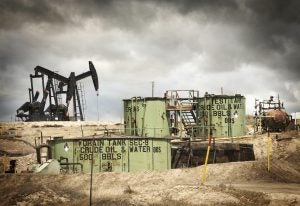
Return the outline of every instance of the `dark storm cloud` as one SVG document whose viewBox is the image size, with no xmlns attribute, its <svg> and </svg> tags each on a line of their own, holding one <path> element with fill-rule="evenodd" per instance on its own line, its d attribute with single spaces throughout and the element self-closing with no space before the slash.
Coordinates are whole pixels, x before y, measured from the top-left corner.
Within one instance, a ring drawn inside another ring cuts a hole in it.
<svg viewBox="0 0 300 206">
<path fill-rule="evenodd" d="M 136 1 L 104 0 L 99 1 L 95 0 L 90 0 L 82 1 L 78 0 L 70 1 L 63 1 L 55 0 L 51 1 L 41 0 L 21 0 L 23 1 L 15 0 L 5 0 L 0 2 L 0 29 L 17 29 L 23 26 L 34 24 L 48 24 L 52 26 L 62 27 L 54 29 L 59 29 L 70 26 L 83 26 L 85 20 L 88 19 L 96 18 L 103 22 L 107 28 L 116 27 L 127 29 L 132 29 L 136 30 L 141 27 L 145 27 L 149 21 L 152 21 L 155 15 L 154 8 L 152 8 L 153 4 Z"/>
<path fill-rule="evenodd" d="M 163 81 L 164 88 L 156 88 L 159 90 L 189 87 L 197 89 L 202 88 L 210 92 L 222 85 L 232 91 L 238 91 L 237 86 L 244 93 L 256 96 L 260 88 L 264 88 L 261 93 L 275 90 L 287 94 L 281 96 L 289 98 L 294 102 L 298 101 L 299 89 L 288 85 L 298 82 L 300 77 L 299 69 L 300 65 L 300 24 L 299 19 L 300 1 L 287 0 L 283 1 L 275 0 L 188 0 L 175 0 L 171 1 L 147 0 L 143 1 L 133 0 L 126 1 L 120 0 L 109 0 L 105 1 L 89 0 L 85 1 L 75 0 L 71 1 L 15 0 L 2 0 L 0 4 L 0 68 L 2 72 L 1 81 L 0 104 L 7 109 L 12 106 L 5 100 L 9 99 L 19 103 L 15 105 L 12 111 L 27 98 L 28 76 L 36 65 L 40 65 L 50 69 L 62 71 L 67 76 L 72 70 L 77 73 L 85 71 L 88 60 L 94 60 L 101 73 L 100 82 L 104 79 L 114 79 L 119 82 L 118 86 L 111 86 L 112 82 L 106 83 L 104 90 L 112 91 L 118 97 L 110 97 L 105 91 L 102 96 L 111 103 L 103 102 L 103 110 L 109 115 L 109 105 L 119 105 L 114 101 L 139 94 L 140 90 L 149 91 L 138 86 L 142 82 L 148 85 L 151 80 Z M 279 78 L 275 77 L 274 73 L 280 74 Z M 250 85 L 254 83 L 259 82 L 259 85 Z M 253 74 L 245 69 L 253 70 Z M 246 77 L 248 81 L 240 81 Z M 219 80 L 212 83 L 213 78 Z"/>
<path fill-rule="evenodd" d="M 52 1 L 26 0 L 4 0 L 0 2 L 0 14 L 1 16 L 0 21 L 0 25 L 1 29 L 17 29 L 24 24 L 29 23 L 35 23 L 37 22 L 42 23 L 46 22 L 47 23 L 56 23 L 61 24 L 65 23 L 65 19 L 63 13 L 59 12 L 57 8 L 59 5 L 59 1 Z"/>
<path fill-rule="evenodd" d="M 260 18 L 260 20 L 264 20 L 266 22 L 277 22 L 275 21 L 282 22 L 288 24 L 300 23 L 300 16 L 299 14 L 300 2 L 296 0 L 287 0 L 283 1 L 279 0 L 254 0 L 250 1 L 246 1 L 245 4 L 250 10 L 254 12 L 254 14 Z"/>
<path fill-rule="evenodd" d="M 195 0 L 191 1 L 177 0 L 173 1 L 164 1 L 164 3 L 177 9 L 177 11 L 183 15 L 200 14 L 204 15 L 208 23 L 213 23 L 220 22 L 226 24 L 234 24 L 241 29 L 245 31 L 242 42 L 238 42 L 244 45 L 250 52 L 246 53 L 229 55 L 233 60 L 235 56 L 239 56 L 240 63 L 249 63 L 253 62 L 270 65 L 277 72 L 281 72 L 285 69 L 288 74 L 289 78 L 294 79 L 300 78 L 300 74 L 299 70 L 300 66 L 300 37 L 300 1 L 294 0 L 289 0 L 285 1 L 279 0 L 262 0 L 240 1 L 231 0 L 227 1 L 218 0 L 218 1 Z M 231 66 L 234 66 L 233 61 Z M 219 56 L 214 57 L 218 59 Z"/>
<path fill-rule="evenodd" d="M 164 6 L 170 6 L 175 8 L 180 13 L 184 15 L 191 14 L 189 13 L 195 12 L 199 12 L 199 11 L 203 12 L 207 15 L 224 18 L 225 17 L 229 18 L 233 15 L 235 10 L 238 10 L 238 1 L 232 0 L 216 0 L 212 1 L 206 0 L 192 0 L 188 1 L 184 0 L 170 0 L 164 1 L 154 0 L 157 4 L 161 4 Z"/>
<path fill-rule="evenodd" d="M 264 50 L 263 52 L 264 56 L 268 56 L 268 52 L 280 58 L 273 57 L 273 63 L 269 64 L 274 67 L 279 67 L 277 71 L 279 72 L 285 70 L 290 71 L 290 76 L 299 80 L 300 74 L 299 70 L 300 66 L 300 52 L 299 54 L 300 46 L 300 15 L 299 11 L 300 7 L 300 1 L 294 0 L 281 1 L 279 0 L 265 0 L 263 1 L 256 0 L 252 1 L 245 1 L 245 7 L 251 11 L 250 18 L 250 25 L 255 32 L 249 37 L 257 48 Z"/>
</svg>

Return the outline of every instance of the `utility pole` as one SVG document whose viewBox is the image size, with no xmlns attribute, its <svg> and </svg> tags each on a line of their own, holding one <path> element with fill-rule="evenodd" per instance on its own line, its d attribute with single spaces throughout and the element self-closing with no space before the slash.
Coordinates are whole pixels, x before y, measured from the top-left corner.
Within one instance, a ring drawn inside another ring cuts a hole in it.
<svg viewBox="0 0 300 206">
<path fill-rule="evenodd" d="M 96 136 L 93 136 L 92 141 L 92 153 L 91 166 L 90 181 L 90 204 L 88 205 L 92 206 L 92 192 L 93 186 L 92 188 L 93 182 L 93 172 L 94 156 L 94 151 L 93 153 L 94 149 L 95 139 L 94 137 Z"/>
<path fill-rule="evenodd" d="M 154 81 L 150 82 L 152 83 L 152 97 L 154 97 L 154 86 L 155 82 Z"/>
</svg>

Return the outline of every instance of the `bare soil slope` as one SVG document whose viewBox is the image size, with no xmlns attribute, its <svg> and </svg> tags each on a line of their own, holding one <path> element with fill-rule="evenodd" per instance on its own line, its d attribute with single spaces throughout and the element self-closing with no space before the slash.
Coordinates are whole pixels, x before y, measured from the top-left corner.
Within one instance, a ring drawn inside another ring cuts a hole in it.
<svg viewBox="0 0 300 206">
<path fill-rule="evenodd" d="M 256 161 L 215 164 L 208 165 L 205 184 L 200 183 L 203 166 L 195 168 L 176 169 L 163 172 L 112 173 L 99 173 L 93 175 L 93 193 L 92 200 L 95 205 L 300 205 L 300 136 L 295 132 L 281 134 L 271 134 L 271 172 L 267 172 L 267 160 L 266 156 L 267 140 L 266 135 L 250 136 L 233 140 L 237 142 L 254 143 Z M 43 175 L 23 173 L 0 175 L 0 205 L 89 205 L 90 179 L 90 174 L 77 174 Z M 0 144 L 0 150 L 11 158 L 18 158 L 19 172 L 36 160 L 33 148 L 34 138 L 38 136 L 38 130 L 43 130 L 43 133 L 52 134 L 66 134 L 70 131 L 78 137 L 81 133 L 80 126 L 71 125 L 60 127 L 54 127 L 32 126 L 37 124 L 30 125 L 4 126 L 8 129 L 1 131 L 4 133 L 15 132 L 15 134 L 3 134 Z M 101 127 L 97 125 L 83 131 L 92 134 Z M 7 130 L 11 128 L 18 128 L 15 130 Z M 18 139 L 23 141 L 16 141 L 11 139 Z M 21 130 L 21 134 L 16 133 Z"/>
</svg>

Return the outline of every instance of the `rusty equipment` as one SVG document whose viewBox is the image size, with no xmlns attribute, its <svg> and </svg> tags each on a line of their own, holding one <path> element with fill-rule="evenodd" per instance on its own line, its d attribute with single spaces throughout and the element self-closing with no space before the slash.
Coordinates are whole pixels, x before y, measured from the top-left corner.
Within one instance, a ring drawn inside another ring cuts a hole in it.
<svg viewBox="0 0 300 206">
<path fill-rule="evenodd" d="M 270 99 L 268 100 L 259 101 L 257 98 L 255 101 L 255 131 L 257 132 L 261 132 L 263 133 L 267 131 L 274 132 L 278 132 L 285 131 L 290 123 L 291 123 L 291 116 L 286 113 L 283 102 L 280 101 L 279 94 L 276 101 L 273 96 L 270 96 Z"/>
</svg>

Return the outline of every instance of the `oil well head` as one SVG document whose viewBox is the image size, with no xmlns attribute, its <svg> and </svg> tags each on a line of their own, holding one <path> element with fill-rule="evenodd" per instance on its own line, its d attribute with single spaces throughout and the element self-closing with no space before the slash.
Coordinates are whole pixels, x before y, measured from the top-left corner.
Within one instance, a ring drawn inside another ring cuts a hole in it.
<svg viewBox="0 0 300 206">
<path fill-rule="evenodd" d="M 21 107 L 17 109 L 17 115 L 15 116 L 25 121 L 52 121 L 59 120 L 63 121 L 74 120 L 79 120 L 83 121 L 84 117 L 82 105 L 82 100 L 83 96 L 80 96 L 79 90 L 77 82 L 87 77 L 91 76 L 93 81 L 94 87 L 97 92 L 99 88 L 98 77 L 96 70 L 92 62 L 89 61 L 89 71 L 88 71 L 76 76 L 74 71 L 70 73 L 69 77 L 65 77 L 55 72 L 40 66 L 36 66 L 34 70 L 36 72 L 30 75 L 31 86 L 29 89 L 29 102 L 24 103 Z M 33 79 L 41 79 L 43 95 L 42 101 L 38 102 L 39 93 L 38 90 L 34 96 L 34 84 Z M 71 101 L 73 101 L 73 108 L 74 116 L 72 117 L 68 115 L 68 108 Z M 65 95 L 66 105 L 61 102 L 61 95 Z M 45 105 L 47 104 L 47 99 L 49 107 L 45 109 Z M 47 77 L 47 81 L 45 85 L 45 77 Z"/>
</svg>

